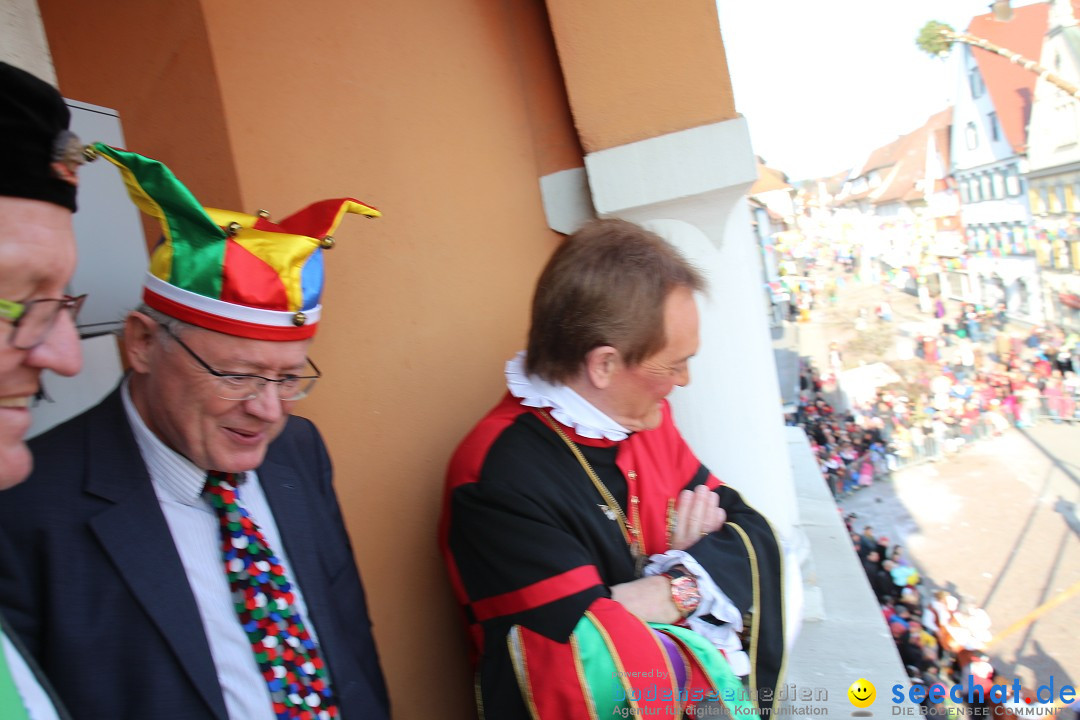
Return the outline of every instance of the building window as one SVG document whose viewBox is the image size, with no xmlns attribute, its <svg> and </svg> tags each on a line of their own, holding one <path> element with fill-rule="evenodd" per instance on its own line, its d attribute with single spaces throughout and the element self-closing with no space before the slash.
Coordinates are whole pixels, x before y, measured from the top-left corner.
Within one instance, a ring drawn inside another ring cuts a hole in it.
<svg viewBox="0 0 1080 720">
<path fill-rule="evenodd" d="M 980 192 L 983 199 L 988 200 L 993 198 L 991 178 L 989 174 L 983 174 L 980 178 Z"/>
<path fill-rule="evenodd" d="M 959 183 L 960 198 L 962 203 L 966 204 L 971 202 L 971 198 L 969 192 L 968 184 L 966 180 Z"/>
<path fill-rule="evenodd" d="M 1012 246 L 1010 251 L 1014 254 L 1027 254 L 1026 237 L 1026 231 L 1023 225 L 1016 224 L 1011 227 L 1009 233 Z"/>
<path fill-rule="evenodd" d="M 1003 175 L 1001 171 L 995 171 L 992 176 L 992 181 L 993 199 L 1003 199 L 1005 196 L 1005 183 Z"/>
<path fill-rule="evenodd" d="M 1051 135 L 1059 147 L 1075 144 L 1077 139 L 1077 127 L 1076 100 L 1071 97 L 1058 92 L 1058 98 L 1052 118 Z"/>
<path fill-rule="evenodd" d="M 977 66 L 973 66 L 969 71 L 969 83 L 972 97 L 977 98 L 981 96 L 985 89 L 982 79 Z"/>
<path fill-rule="evenodd" d="M 988 126 L 990 138 L 993 143 L 999 140 L 1000 132 L 996 112 L 992 112 L 988 114 Z"/>
<path fill-rule="evenodd" d="M 980 185 L 977 178 L 970 178 L 967 182 L 969 190 L 970 201 L 973 203 L 979 202 L 983 199 L 980 192 Z"/>
<path fill-rule="evenodd" d="M 975 150 L 978 146 L 978 135 L 976 126 L 974 122 L 968 122 L 965 129 L 966 146 L 968 150 Z"/>
<path fill-rule="evenodd" d="M 1008 196 L 1013 197 L 1017 196 L 1021 194 L 1021 185 L 1017 170 L 1015 167 L 1009 167 L 1005 179 L 1005 186 Z"/>
<path fill-rule="evenodd" d="M 1055 186 L 1049 189 L 1049 193 L 1048 212 L 1056 214 L 1063 212 L 1063 205 L 1061 193 L 1061 189 L 1059 186 Z"/>
<path fill-rule="evenodd" d="M 1039 215 L 1046 211 L 1045 210 L 1040 194 L 1036 188 L 1030 188 L 1028 193 L 1029 197 L 1028 198 L 1030 210 L 1033 215 Z"/>
</svg>

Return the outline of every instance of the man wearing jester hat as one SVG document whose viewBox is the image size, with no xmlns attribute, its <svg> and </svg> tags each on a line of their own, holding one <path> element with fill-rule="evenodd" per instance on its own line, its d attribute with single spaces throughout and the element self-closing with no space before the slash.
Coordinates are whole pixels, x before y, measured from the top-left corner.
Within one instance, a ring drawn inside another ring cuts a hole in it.
<svg viewBox="0 0 1080 720">
<path fill-rule="evenodd" d="M 0 503 L 0 527 L 11 543 L 0 543 L 0 603 L 77 719 L 265 720 L 300 718 L 388 719 L 387 695 L 371 632 L 362 585 L 332 483 L 330 459 L 317 430 L 308 420 L 289 416 L 296 401 L 309 394 L 322 374 L 307 353 L 320 318 L 324 252 L 333 247 L 333 233 L 346 212 L 378 217 L 378 211 L 353 199 L 326 200 L 281 220 L 204 208 L 162 163 L 97 143 L 92 150 L 119 168 L 135 204 L 161 222 L 163 237 L 153 252 L 141 306 L 125 319 L 124 350 L 130 370 L 120 387 L 96 407 L 32 442 L 37 467 L 29 480 Z"/>
</svg>

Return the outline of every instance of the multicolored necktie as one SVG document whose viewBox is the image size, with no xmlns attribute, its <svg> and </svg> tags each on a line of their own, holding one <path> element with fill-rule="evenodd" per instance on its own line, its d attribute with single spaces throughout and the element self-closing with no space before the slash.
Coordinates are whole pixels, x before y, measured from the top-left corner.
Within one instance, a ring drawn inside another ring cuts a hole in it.
<svg viewBox="0 0 1080 720">
<path fill-rule="evenodd" d="M 268 685 L 274 711 L 278 720 L 329 720 L 339 715 L 323 662 L 294 602 L 295 598 L 283 567 L 268 545 L 259 528 L 240 503 L 235 474 L 212 471 L 208 474 L 205 490 L 220 520 L 223 559 L 236 611 L 249 639 L 260 670 Z"/>
</svg>

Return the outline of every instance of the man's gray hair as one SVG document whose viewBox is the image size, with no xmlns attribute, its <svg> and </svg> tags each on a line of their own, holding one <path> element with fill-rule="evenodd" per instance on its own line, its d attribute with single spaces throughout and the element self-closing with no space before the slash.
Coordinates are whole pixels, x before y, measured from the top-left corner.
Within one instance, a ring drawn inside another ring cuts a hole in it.
<svg viewBox="0 0 1080 720">
<path fill-rule="evenodd" d="M 132 311 L 146 315 L 174 335 L 179 334 L 182 330 L 197 327 L 191 324 L 175 318 L 150 307 L 143 302 Z"/>
</svg>

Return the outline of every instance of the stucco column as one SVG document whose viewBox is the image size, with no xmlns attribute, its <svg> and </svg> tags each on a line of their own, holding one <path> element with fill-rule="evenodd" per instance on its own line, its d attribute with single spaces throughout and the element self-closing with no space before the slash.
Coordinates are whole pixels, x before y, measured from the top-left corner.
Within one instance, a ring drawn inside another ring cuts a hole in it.
<svg viewBox="0 0 1080 720">
<path fill-rule="evenodd" d="M 41 16 L 36 0 L 5 0 L 0 6 L 0 60 L 19 67 L 53 85 L 57 86 L 57 80 L 44 30 Z"/>
<path fill-rule="evenodd" d="M 589 187 L 598 216 L 617 216 L 646 226 L 666 238 L 706 274 L 710 287 L 708 296 L 700 299 L 702 347 L 691 363 L 691 386 L 676 391 L 671 398 L 677 423 L 696 454 L 719 478 L 739 490 L 749 502 L 767 515 L 779 532 L 790 539 L 799 520 L 783 422 L 781 397 L 763 297 L 761 260 L 751 226 L 745 194 L 757 176 L 745 119 L 736 118 L 595 152 L 585 156 Z"/>
</svg>

